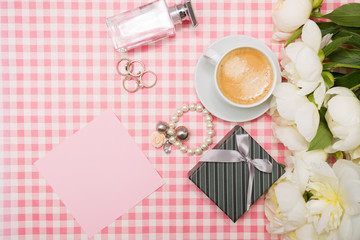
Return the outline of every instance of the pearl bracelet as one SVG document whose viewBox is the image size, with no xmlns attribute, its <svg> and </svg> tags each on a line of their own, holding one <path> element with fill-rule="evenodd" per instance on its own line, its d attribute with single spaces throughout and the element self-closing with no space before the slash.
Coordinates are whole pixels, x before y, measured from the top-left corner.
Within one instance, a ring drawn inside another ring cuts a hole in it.
<svg viewBox="0 0 360 240">
<path fill-rule="evenodd" d="M 177 109 L 175 115 L 171 116 L 171 120 L 169 123 L 163 122 L 158 122 L 156 128 L 158 130 L 151 135 L 151 142 L 153 146 L 158 148 L 163 146 L 165 153 L 171 153 L 171 144 L 173 144 L 176 148 L 181 150 L 184 153 L 186 153 L 190 156 L 197 155 L 201 155 L 203 151 L 207 150 L 209 145 L 213 144 L 214 129 L 213 131 L 214 126 L 212 122 L 213 118 L 208 110 L 204 108 L 201 104 L 192 103 L 191 105 L 184 104 L 181 108 Z M 195 111 L 204 113 L 204 118 L 206 122 L 207 136 L 202 144 L 194 149 L 188 148 L 183 143 L 189 136 L 189 132 L 187 128 L 183 126 L 176 127 L 176 124 L 181 116 L 188 111 Z"/>
</svg>

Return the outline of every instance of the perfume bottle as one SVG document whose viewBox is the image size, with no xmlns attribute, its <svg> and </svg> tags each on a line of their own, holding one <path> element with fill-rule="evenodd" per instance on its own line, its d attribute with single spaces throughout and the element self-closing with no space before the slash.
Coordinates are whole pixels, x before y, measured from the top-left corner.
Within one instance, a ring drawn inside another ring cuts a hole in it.
<svg viewBox="0 0 360 240">
<path fill-rule="evenodd" d="M 147 43 L 162 39 L 171 36 L 175 34 L 175 29 L 174 25 L 181 23 L 185 20 L 191 21 L 192 24 L 195 28 L 198 24 L 190 0 L 185 0 L 180 4 L 175 5 L 168 7 L 165 0 L 157 0 L 155 1 L 131 10 L 127 11 L 106 19 L 106 22 L 116 50 L 120 52 L 125 52 L 131 49 Z"/>
</svg>

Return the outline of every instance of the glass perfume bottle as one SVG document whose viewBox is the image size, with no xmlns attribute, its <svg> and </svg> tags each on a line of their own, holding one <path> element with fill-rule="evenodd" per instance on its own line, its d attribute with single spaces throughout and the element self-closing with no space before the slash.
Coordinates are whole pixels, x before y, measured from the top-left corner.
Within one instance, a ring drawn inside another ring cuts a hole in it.
<svg viewBox="0 0 360 240">
<path fill-rule="evenodd" d="M 189 20 L 195 28 L 198 24 L 192 7 L 191 0 L 185 0 L 180 4 L 175 5 L 168 7 L 165 0 L 157 0 L 155 1 L 131 10 L 127 11 L 106 19 L 106 22 L 116 50 L 120 52 L 124 52 L 147 43 L 155 41 L 171 36 L 175 34 L 175 29 L 174 25 L 181 23 L 185 20 Z"/>
</svg>

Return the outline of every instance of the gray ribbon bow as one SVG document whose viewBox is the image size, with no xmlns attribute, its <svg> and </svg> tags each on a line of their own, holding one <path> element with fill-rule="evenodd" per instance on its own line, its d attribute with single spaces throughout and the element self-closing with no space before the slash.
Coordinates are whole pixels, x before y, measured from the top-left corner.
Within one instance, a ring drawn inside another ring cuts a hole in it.
<svg viewBox="0 0 360 240">
<path fill-rule="evenodd" d="M 251 205 L 251 200 L 252 190 L 255 173 L 254 167 L 260 171 L 268 173 L 272 173 L 272 163 L 267 159 L 251 159 L 249 156 L 250 149 L 249 138 L 249 134 L 236 134 L 236 144 L 238 147 L 238 151 L 234 150 L 213 149 L 208 151 L 200 160 L 202 162 L 224 162 L 228 163 L 241 162 L 245 162 L 248 164 L 249 172 L 249 179 L 247 195 L 247 209 L 248 211 Z"/>
</svg>

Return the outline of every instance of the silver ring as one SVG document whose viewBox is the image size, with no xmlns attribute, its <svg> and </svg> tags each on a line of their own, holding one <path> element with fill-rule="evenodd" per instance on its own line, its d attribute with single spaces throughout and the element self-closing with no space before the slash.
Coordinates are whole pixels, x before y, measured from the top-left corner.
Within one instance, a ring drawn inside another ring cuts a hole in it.
<svg viewBox="0 0 360 240">
<path fill-rule="evenodd" d="M 142 86 L 147 88 L 151 88 L 154 87 L 157 82 L 157 75 L 153 72 L 148 70 L 146 71 L 145 71 L 141 74 L 140 79 L 140 83 L 142 83 Z M 155 79 L 153 83 L 149 85 L 144 84 L 143 80 L 142 79 L 142 78 L 146 73 L 151 74 L 155 77 Z"/>
<path fill-rule="evenodd" d="M 123 80 L 122 84 L 124 89 L 128 92 L 133 93 L 137 91 L 139 89 L 140 81 L 138 78 L 131 76 L 126 76 Z M 128 89 L 125 83 L 127 81 L 133 80 L 131 79 L 135 80 L 136 84 L 136 85 L 135 89 Z"/>
<path fill-rule="evenodd" d="M 116 69 L 118 73 L 119 74 L 123 76 L 127 76 L 129 73 L 129 65 L 130 59 L 124 58 L 122 59 L 121 59 L 117 62 Z M 122 73 L 119 69 L 120 63 L 123 61 L 127 61 L 127 64 L 125 66 L 126 73 Z M 133 70 L 133 66 L 132 65 L 132 69 L 131 71 Z"/>
<path fill-rule="evenodd" d="M 141 76 L 144 72 L 145 70 L 145 66 L 143 62 L 139 60 L 133 60 L 129 62 L 127 66 L 128 66 L 129 69 L 130 67 L 132 68 L 127 70 L 129 75 L 134 76 L 132 77 L 137 77 Z M 131 72 L 134 70 L 134 63 L 139 63 L 142 67 L 142 71 L 138 72 L 139 73 L 135 73 Z"/>
</svg>

